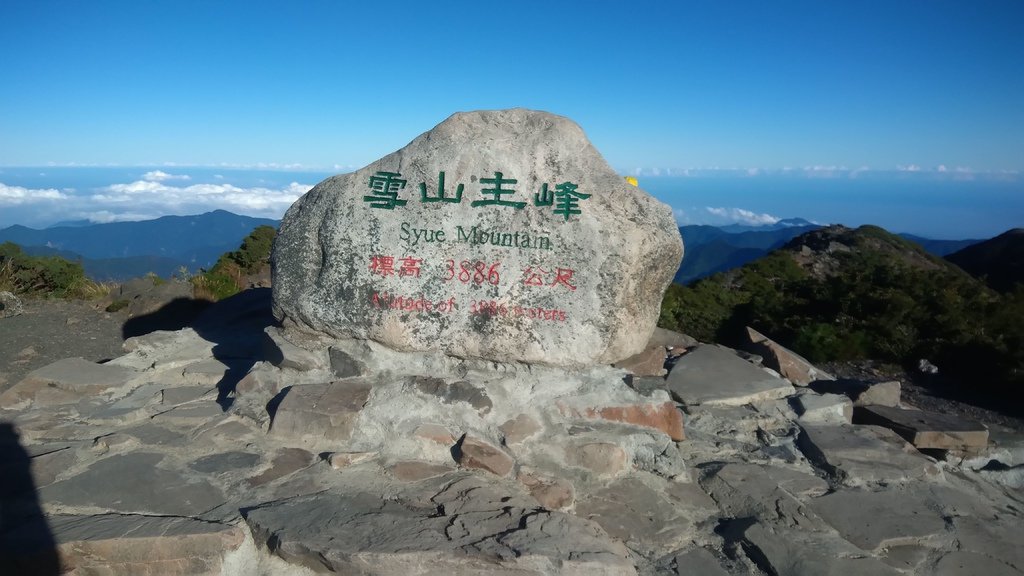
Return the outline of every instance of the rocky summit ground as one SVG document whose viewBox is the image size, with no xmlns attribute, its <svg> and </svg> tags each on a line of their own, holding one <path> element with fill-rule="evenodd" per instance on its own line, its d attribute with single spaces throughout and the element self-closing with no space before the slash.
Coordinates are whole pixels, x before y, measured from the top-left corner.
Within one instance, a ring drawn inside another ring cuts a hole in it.
<svg viewBox="0 0 1024 576">
<path fill-rule="evenodd" d="M 32 368 L 0 394 L 0 564 L 8 574 L 576 574 L 931 575 L 1024 573 L 1022 540 L 1024 443 L 1014 434 L 907 409 L 898 384 L 866 385 L 822 378 L 808 384 L 763 368 L 757 357 L 659 332 L 645 360 L 578 370 L 464 360 L 427 352 L 400 353 L 366 342 L 336 342 L 325 348 L 274 327 L 267 290 L 252 290 L 209 309 L 189 328 L 130 337 L 119 354 L 82 354 L 69 343 L 64 356 Z"/>
</svg>

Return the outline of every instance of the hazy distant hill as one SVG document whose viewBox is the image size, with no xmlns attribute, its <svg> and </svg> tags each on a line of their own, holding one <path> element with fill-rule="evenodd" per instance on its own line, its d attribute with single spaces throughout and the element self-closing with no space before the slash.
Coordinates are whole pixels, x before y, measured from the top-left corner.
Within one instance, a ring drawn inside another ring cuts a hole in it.
<svg viewBox="0 0 1024 576">
<path fill-rule="evenodd" d="M 794 237 L 808 231 L 821 227 L 802 219 L 788 219 L 772 225 L 755 227 L 738 225 L 719 227 L 703 225 L 687 225 L 679 228 L 685 247 L 685 254 L 681 266 L 674 279 L 676 283 L 685 284 L 712 274 L 741 266 L 766 254 L 770 251 L 780 247 Z"/>
<path fill-rule="evenodd" d="M 1024 283 L 1024 229 L 1018 228 L 1008 231 L 992 239 L 969 246 L 947 256 L 946 258 L 973 276 L 983 280 L 992 288 L 1001 292 L 1011 291 L 1016 283 Z"/>
<path fill-rule="evenodd" d="M 685 256 L 680 268 L 674 278 L 674 283 L 685 284 L 724 271 L 732 269 L 753 261 L 784 245 L 792 239 L 803 234 L 823 227 L 801 218 L 789 218 L 770 225 L 754 226 L 734 224 L 720 227 L 704 225 L 687 225 L 679 228 L 685 244 Z M 941 257 L 979 242 L 978 240 L 933 240 L 909 234 L 899 234 L 899 236 L 917 243 L 930 253 Z"/>
<path fill-rule="evenodd" d="M 10 241 L 21 246 L 29 254 L 54 254 L 81 261 L 88 275 L 97 280 L 121 280 L 153 272 L 166 277 L 183 266 L 192 271 L 212 266 L 221 254 L 237 249 L 241 241 L 258 226 L 269 225 L 276 228 L 279 221 L 238 215 L 222 210 L 191 216 L 168 216 L 146 221 L 50 227 L 40 230 L 15 225 L 0 231 L 0 243 Z"/>
<path fill-rule="evenodd" d="M 977 239 L 953 240 L 936 240 L 925 238 L 911 234 L 901 233 L 898 236 L 915 242 L 922 246 L 925 250 L 934 255 L 944 257 L 981 241 Z"/>
</svg>

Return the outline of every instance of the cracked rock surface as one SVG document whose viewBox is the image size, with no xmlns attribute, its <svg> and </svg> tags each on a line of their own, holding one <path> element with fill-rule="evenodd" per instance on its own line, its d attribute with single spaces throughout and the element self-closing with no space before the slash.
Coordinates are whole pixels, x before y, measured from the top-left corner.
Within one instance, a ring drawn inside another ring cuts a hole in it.
<svg viewBox="0 0 1024 576">
<path fill-rule="evenodd" d="M 80 359 L 44 366 L 0 395 L 0 566 L 17 574 L 401 575 L 438 574 L 708 574 L 712 575 L 863 574 L 1024 574 L 1020 532 L 1024 503 L 1019 487 L 995 480 L 990 461 L 1017 467 L 1018 439 L 998 435 L 985 449 L 966 457 L 921 452 L 889 429 L 837 419 L 804 419 L 815 386 L 796 388 L 722 348 L 698 355 L 676 375 L 642 382 L 611 365 L 569 369 L 476 361 L 427 352 L 400 353 L 366 341 L 292 342 L 271 322 L 268 293 L 255 292 L 211 308 L 214 321 L 176 332 L 157 332 L 129 340 L 124 356 L 86 369 Z M 331 350 L 362 366 L 358 375 L 339 375 Z M 728 385 L 714 390 L 715 358 L 722 358 Z M 475 459 L 459 460 L 473 446 L 485 446 Z M 821 405 L 844 405 L 830 396 Z"/>
</svg>

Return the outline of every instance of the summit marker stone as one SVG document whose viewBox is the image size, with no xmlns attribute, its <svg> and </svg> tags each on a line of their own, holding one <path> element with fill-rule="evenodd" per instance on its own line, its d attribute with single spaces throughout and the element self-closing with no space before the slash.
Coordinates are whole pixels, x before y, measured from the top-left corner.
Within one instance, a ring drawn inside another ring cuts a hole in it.
<svg viewBox="0 0 1024 576">
<path fill-rule="evenodd" d="M 655 327 L 662 296 L 682 258 L 682 242 L 670 209 L 615 173 L 573 121 L 544 112 L 514 109 L 457 113 L 401 149 L 357 171 L 327 179 L 297 201 L 283 218 L 273 255 L 274 313 L 287 329 L 333 337 L 373 340 L 399 351 L 441 351 L 452 356 L 572 367 L 613 363 L 642 351 Z"/>
</svg>

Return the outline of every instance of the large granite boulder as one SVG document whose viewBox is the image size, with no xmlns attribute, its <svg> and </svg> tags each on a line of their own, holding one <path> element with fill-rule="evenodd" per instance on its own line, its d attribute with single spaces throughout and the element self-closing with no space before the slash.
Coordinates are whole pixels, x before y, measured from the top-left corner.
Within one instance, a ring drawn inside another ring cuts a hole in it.
<svg viewBox="0 0 1024 576">
<path fill-rule="evenodd" d="M 612 363 L 642 351 L 656 323 L 663 293 L 682 259 L 682 243 L 670 208 L 628 183 L 611 168 L 573 121 L 544 112 L 516 109 L 455 114 L 403 148 L 355 172 L 326 179 L 295 203 L 284 217 L 273 253 L 274 314 L 288 329 L 340 338 L 370 339 L 401 351 L 439 350 L 454 356 L 566 366 Z"/>
</svg>

